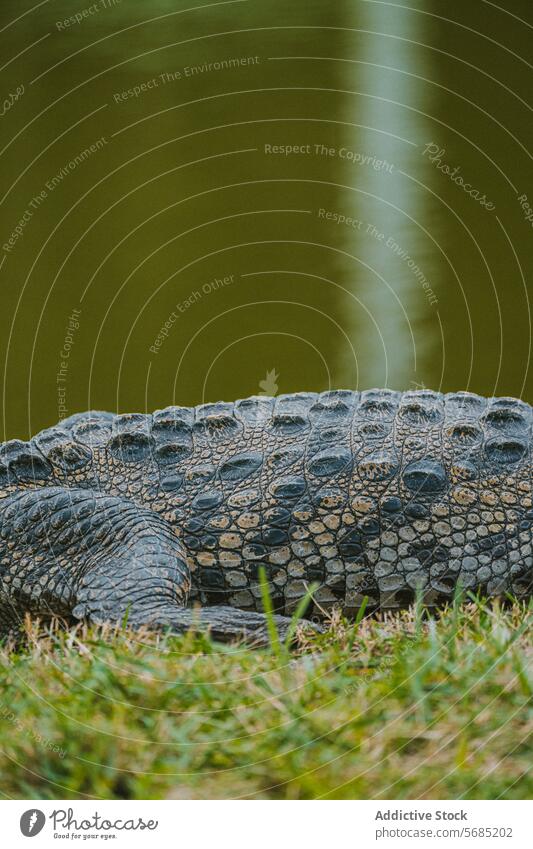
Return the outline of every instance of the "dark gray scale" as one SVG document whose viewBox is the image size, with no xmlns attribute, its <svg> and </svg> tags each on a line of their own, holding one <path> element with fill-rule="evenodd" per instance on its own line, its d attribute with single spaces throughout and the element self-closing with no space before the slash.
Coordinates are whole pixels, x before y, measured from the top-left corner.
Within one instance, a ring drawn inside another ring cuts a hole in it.
<svg viewBox="0 0 533 849">
<path fill-rule="evenodd" d="M 483 452 L 484 435 L 480 420 L 486 407 L 486 400 L 471 393 L 453 393 L 445 396 L 445 414 L 442 451 L 444 465 L 449 470 L 450 482 L 450 514 L 449 523 L 452 543 L 446 568 L 439 577 L 437 584 L 442 596 L 451 598 L 458 583 L 467 588 L 473 580 L 473 569 L 478 568 L 478 546 L 474 539 L 476 530 L 472 523 L 472 515 L 478 516 L 481 490 L 481 480 L 484 463 Z"/>
<path fill-rule="evenodd" d="M 239 492 L 245 487 L 260 490 L 260 482 L 263 463 L 263 454 L 259 451 L 248 450 L 234 453 L 225 456 L 218 468 L 217 475 L 222 487 L 225 512 L 231 518 L 230 537 L 223 536 L 224 530 L 220 529 L 219 536 L 222 542 L 229 539 L 230 544 L 234 538 L 236 550 L 245 560 L 258 558 L 266 554 L 265 541 L 263 537 L 264 528 L 262 520 L 251 526 L 247 525 L 245 521 L 237 525 L 234 520 L 241 517 L 245 511 L 237 511 L 233 514 L 229 509 L 229 502 L 233 493 Z"/>
<path fill-rule="evenodd" d="M 291 522 L 292 512 L 287 507 L 277 506 L 265 510 L 262 519 L 262 541 L 269 549 L 278 546 L 286 546 L 289 542 L 289 530 Z"/>
<path fill-rule="evenodd" d="M 269 481 L 276 477 L 275 466 L 278 470 L 291 467 L 298 459 L 288 450 L 269 464 L 270 457 L 279 443 L 278 436 L 272 432 L 271 423 L 276 400 L 266 396 L 253 396 L 247 399 L 241 399 L 235 403 L 235 416 L 243 424 L 243 432 L 238 442 L 241 451 L 237 454 L 224 457 L 219 468 L 226 502 L 230 509 L 233 531 L 241 535 L 242 545 L 233 563 L 228 564 L 233 568 L 224 570 L 227 577 L 228 602 L 237 605 L 243 604 L 246 608 L 258 608 L 259 604 L 258 570 L 259 564 L 264 567 L 273 600 L 279 593 L 279 588 L 272 583 L 273 571 L 268 559 L 274 543 L 264 522 L 264 495 L 267 490 Z M 244 497 L 247 504 L 241 505 Z"/>
<path fill-rule="evenodd" d="M 192 520 L 200 516 L 204 520 L 223 503 L 224 495 L 220 479 L 217 474 L 221 456 L 223 456 L 226 446 L 243 433 L 243 425 L 235 418 L 232 403 L 216 402 L 218 403 L 200 405 L 191 411 L 194 415 L 191 432 L 192 442 L 192 452 L 189 457 L 185 458 L 182 495 L 185 500 L 185 509 Z M 195 541 L 187 539 L 186 544 L 198 551 L 207 546 L 211 548 L 216 538 L 212 534 L 199 534 Z"/>
<path fill-rule="evenodd" d="M 380 586 L 382 605 L 398 607 L 413 599 L 417 591 L 422 591 L 427 602 L 431 603 L 438 592 L 437 585 L 447 567 L 448 553 L 435 530 L 438 523 L 446 523 L 449 518 L 448 496 L 450 484 L 449 471 L 443 456 L 442 432 L 445 413 L 444 396 L 440 393 L 423 390 L 403 393 L 396 418 L 394 441 L 396 453 L 400 460 L 396 495 L 402 502 L 400 521 L 382 535 L 380 552 L 376 572 Z M 395 546 L 397 551 L 397 560 L 389 550 Z"/>
<path fill-rule="evenodd" d="M 392 431 L 393 424 L 401 394 L 388 390 L 369 390 L 361 394 L 360 404 L 357 409 L 357 416 L 353 423 L 354 437 L 357 445 L 363 446 L 368 443 L 370 452 L 382 447 L 387 437 Z"/>
<path fill-rule="evenodd" d="M 275 399 L 267 396 L 253 396 L 249 398 L 235 401 L 235 415 L 237 419 L 241 420 L 245 427 L 249 427 L 255 430 L 257 428 L 262 429 L 271 418 L 275 403 Z"/>
<path fill-rule="evenodd" d="M 260 509 L 260 521 L 258 527 L 246 531 L 244 539 L 245 545 L 243 551 L 250 598 L 257 609 L 261 606 L 258 582 L 258 571 L 260 566 L 264 567 L 275 608 L 281 610 L 285 603 L 283 594 L 288 582 L 287 568 L 292 555 L 288 543 L 288 523 L 293 509 L 306 491 L 306 483 L 303 471 L 303 459 L 309 431 L 309 409 L 315 397 L 303 392 L 299 395 L 280 396 L 274 400 L 270 419 L 266 423 L 259 438 L 263 456 L 263 463 L 257 476 L 253 478 L 253 491 L 260 492 L 260 503 L 253 508 Z M 280 516 L 285 516 L 285 525 L 274 524 Z"/>
<path fill-rule="evenodd" d="M 510 435 L 491 436 L 485 443 L 485 456 L 489 464 L 491 464 L 494 471 L 499 470 L 503 472 L 503 466 L 518 464 L 526 458 L 527 454 L 527 440 L 518 436 Z"/>
<path fill-rule="evenodd" d="M 217 509 L 224 501 L 223 493 L 218 490 L 206 488 L 196 494 L 191 503 L 192 510 L 197 513 L 200 514 L 210 513 Z"/>
<path fill-rule="evenodd" d="M 260 483 L 261 488 L 267 495 L 268 499 L 274 503 L 287 497 L 296 499 L 298 489 L 305 490 L 305 480 L 303 476 L 303 465 L 306 441 L 308 437 L 310 427 L 309 412 L 317 396 L 312 392 L 278 396 L 275 400 L 272 416 L 264 431 L 263 446 L 265 458 Z M 284 480 L 290 478 L 297 479 L 301 482 L 294 487 L 285 485 Z"/>
<path fill-rule="evenodd" d="M 0 446 L 0 478 L 3 486 L 9 486 L 17 483 L 42 485 L 53 478 L 53 470 L 51 466 L 42 455 L 32 444 L 18 440 L 11 440 Z"/>
<path fill-rule="evenodd" d="M 276 398 L 270 426 L 274 434 L 282 439 L 286 437 L 291 437 L 296 434 L 302 435 L 308 431 L 310 426 L 309 412 L 317 396 L 316 393 L 298 393 L 281 395 Z"/>
<path fill-rule="evenodd" d="M 202 565 L 202 553 L 209 552 L 211 560 L 216 559 L 216 552 L 218 541 L 218 530 L 210 525 L 214 517 L 227 514 L 228 507 L 220 481 L 217 477 L 217 467 L 213 463 L 201 462 L 196 466 L 196 459 L 188 462 L 182 489 L 174 498 L 174 502 L 179 504 L 175 514 L 175 521 L 180 532 L 185 532 L 184 543 L 190 554 L 194 554 L 199 569 Z"/>
<path fill-rule="evenodd" d="M 141 464 L 149 460 L 152 454 L 154 442 L 151 433 L 151 416 L 137 413 L 116 415 L 113 420 L 111 437 L 107 445 L 108 452 L 114 460 L 124 464 Z"/>
<path fill-rule="evenodd" d="M 520 463 L 527 457 L 529 431 L 531 424 L 531 412 L 527 405 L 509 398 L 495 398 L 489 400 L 487 408 L 481 418 L 481 422 L 485 435 L 484 451 L 486 460 L 490 468 L 496 472 L 504 473 L 507 466 Z"/>
<path fill-rule="evenodd" d="M 350 493 L 352 500 L 363 494 L 376 500 L 385 495 L 398 472 L 399 460 L 394 444 L 393 424 L 401 396 L 398 392 L 370 390 L 361 394 L 361 402 L 356 411 L 352 431 L 354 462 L 354 470 L 353 481 Z"/>
<path fill-rule="evenodd" d="M 303 450 L 281 449 L 269 457 L 270 466 L 266 462 L 258 485 L 263 495 L 263 507 L 260 528 L 247 534 L 247 543 L 257 542 L 261 547 L 264 555 L 262 563 L 277 575 L 277 584 L 270 589 L 277 594 L 279 586 L 287 583 L 286 565 L 292 556 L 289 533 L 291 525 L 293 511 L 301 501 L 307 497 L 307 483 L 302 473 L 303 457 Z"/>
<path fill-rule="evenodd" d="M 407 558 L 401 561 L 404 571 L 405 582 L 413 593 L 418 590 L 423 590 L 425 603 L 435 603 L 443 597 L 452 597 L 455 584 L 455 578 L 451 561 L 452 531 L 449 503 L 449 476 L 447 468 L 442 461 L 424 458 L 407 465 L 403 472 L 403 484 L 412 491 L 416 500 L 405 505 L 405 513 L 412 521 L 404 526 L 403 532 L 414 532 L 415 536 L 407 545 Z"/>
<path fill-rule="evenodd" d="M 477 421 L 459 418 L 458 419 L 446 420 L 444 435 L 445 440 L 453 452 L 467 453 L 473 450 L 479 449 L 483 441 L 483 430 Z"/>
<path fill-rule="evenodd" d="M 494 398 L 489 400 L 486 411 L 482 417 L 485 436 L 484 452 L 485 472 L 492 490 L 497 492 L 505 507 L 505 522 L 500 533 L 492 533 L 478 540 L 478 560 L 483 562 L 476 574 L 477 581 L 489 592 L 511 592 L 518 596 L 531 591 L 531 569 L 533 565 L 532 534 L 532 521 L 528 504 L 521 493 L 522 483 L 528 495 L 531 484 L 531 434 L 532 420 L 531 407 L 513 398 Z"/>
<path fill-rule="evenodd" d="M 398 419 L 397 424 L 401 423 L 411 429 L 426 429 L 436 425 L 440 425 L 443 419 L 444 413 L 443 397 L 440 393 L 432 392 L 428 390 L 419 390 L 421 391 L 406 392 L 402 395 L 397 414 Z"/>
<path fill-rule="evenodd" d="M 79 427 L 89 422 L 107 423 L 110 428 L 116 414 L 106 411 L 91 410 L 77 413 L 76 413 L 62 420 L 61 421 L 58 426 L 65 430 L 72 432 L 75 428 Z"/>
<path fill-rule="evenodd" d="M 244 431 L 243 423 L 234 415 L 234 404 L 218 402 L 213 404 L 205 404 L 195 408 L 192 430 L 193 455 L 185 461 L 183 487 L 180 493 L 183 516 L 187 518 L 184 542 L 189 551 L 194 553 L 198 566 L 198 576 L 202 581 L 206 557 L 208 561 L 208 582 L 214 592 L 215 583 L 220 581 L 214 573 L 224 576 L 217 555 L 221 531 L 225 529 L 212 524 L 218 517 L 227 525 L 231 524 L 231 511 L 225 486 L 219 472 L 224 461 L 232 455 L 236 446 L 242 442 Z M 205 592 L 200 581 L 198 588 L 201 599 L 206 600 Z M 202 525 L 196 530 L 192 529 L 199 521 Z M 233 492 L 238 485 L 234 483 L 231 488 Z M 211 604 L 214 596 L 209 596 Z"/>
<path fill-rule="evenodd" d="M 288 475 L 272 482 L 269 488 L 269 492 L 278 503 L 288 503 L 292 507 L 297 500 L 307 491 L 307 483 L 305 478 L 300 475 Z"/>
<path fill-rule="evenodd" d="M 194 437 L 199 440 L 200 445 L 207 441 L 212 445 L 228 442 L 239 437 L 243 431 L 243 425 L 234 414 L 234 403 L 218 402 L 201 405 L 195 408 L 195 420 L 193 426 Z"/>
<path fill-rule="evenodd" d="M 520 500 L 520 519 L 518 525 L 520 548 L 526 546 L 526 553 L 520 551 L 520 560 L 516 556 L 516 549 L 513 556 L 515 559 L 511 567 L 511 590 L 519 597 L 527 598 L 533 594 L 533 509 L 531 505 L 531 494 L 533 490 L 533 410 L 528 404 L 529 419 L 530 423 L 528 435 L 528 454 L 516 472 L 517 482 L 517 488 Z"/>
<path fill-rule="evenodd" d="M 289 449 L 282 449 L 281 454 L 270 461 L 272 455 L 280 444 L 279 435 L 272 431 L 271 425 L 276 399 L 265 396 L 253 396 L 247 399 L 241 399 L 235 403 L 235 416 L 242 423 L 243 431 L 236 444 L 240 451 L 223 457 L 219 465 L 219 475 L 224 492 L 225 502 L 229 509 L 232 531 L 240 539 L 241 545 L 233 554 L 221 555 L 230 561 L 223 565 L 226 578 L 227 603 L 251 609 L 261 607 L 258 581 L 258 568 L 263 565 L 269 583 L 271 596 L 275 601 L 279 590 L 271 581 L 272 569 L 268 558 L 273 545 L 264 522 L 265 497 L 268 498 L 268 485 L 283 468 L 290 468 L 298 459 Z"/>
<path fill-rule="evenodd" d="M 527 405 L 512 398 L 495 398 L 490 401 L 480 420 L 487 433 L 493 435 L 502 435 L 510 436 L 515 435 L 527 437 L 531 422 L 531 408 Z"/>
<path fill-rule="evenodd" d="M 52 466 L 55 476 L 59 480 L 71 481 L 77 486 L 94 486 L 95 478 L 92 472 L 92 462 L 93 456 L 92 451 L 89 447 L 78 442 L 69 431 L 59 427 L 55 427 L 43 431 L 32 440 L 34 446 Z"/>
<path fill-rule="evenodd" d="M 218 469 L 219 478 L 224 482 L 230 484 L 240 483 L 255 473 L 261 468 L 263 461 L 263 455 L 257 451 L 248 451 L 229 455 L 220 465 Z"/>
<path fill-rule="evenodd" d="M 61 425 L 62 429 L 68 430 L 72 437 L 82 448 L 90 451 L 92 455 L 91 468 L 96 480 L 95 487 L 98 488 L 110 486 L 110 470 L 108 461 L 109 455 L 107 451 L 107 446 L 112 437 L 113 431 L 114 414 L 102 411 L 91 411 L 86 413 L 76 414 L 63 421 Z"/>
<path fill-rule="evenodd" d="M 456 393 L 445 396 L 445 410 L 442 442 L 444 465 L 449 469 L 451 485 L 464 485 L 477 496 L 478 487 L 477 482 L 481 469 L 484 434 L 481 422 L 481 418 L 486 407 L 486 401 L 478 396 L 467 393 Z"/>
<path fill-rule="evenodd" d="M 461 392 L 449 393 L 445 395 L 445 403 L 446 417 L 453 421 L 459 421 L 464 419 L 477 420 L 481 416 L 487 405 L 487 400 L 483 397 L 473 393 L 462 391 Z"/>
<path fill-rule="evenodd" d="M 189 516 L 194 517 L 207 515 L 217 509 L 224 499 L 224 494 L 220 482 L 217 478 L 217 468 L 214 464 L 205 462 L 197 465 L 189 463 L 184 473 L 182 494 L 184 498 L 184 508 Z M 197 549 L 202 548 L 200 539 L 196 545 Z"/>
<path fill-rule="evenodd" d="M 443 419 L 445 396 L 441 393 L 425 389 L 414 390 L 401 393 L 398 411 L 399 416 L 409 421 L 411 411 L 416 421 L 422 419 L 421 423 L 432 423 Z M 422 408 L 424 413 L 419 413 Z"/>
<path fill-rule="evenodd" d="M 359 398 L 359 393 L 346 390 L 336 390 L 334 391 L 327 391 L 320 394 L 309 409 L 309 416 L 312 427 L 322 432 L 330 428 L 341 427 L 350 427 L 353 412 Z"/>
<path fill-rule="evenodd" d="M 355 564 L 365 564 L 366 572 L 362 571 L 354 578 L 349 579 L 348 584 L 357 584 L 356 604 L 352 603 L 355 608 L 361 603 L 362 581 L 364 580 L 370 597 L 377 597 L 380 604 L 382 593 L 390 575 L 397 571 L 398 552 L 400 540 L 399 533 L 406 520 L 403 510 L 403 502 L 397 497 L 400 460 L 394 449 L 392 430 L 380 448 L 367 442 L 358 453 L 357 472 L 362 492 L 367 493 L 363 498 L 352 498 L 352 506 L 357 522 L 350 528 L 340 544 L 341 554 Z M 367 499 L 371 500 L 371 506 L 369 510 Z M 361 513 L 363 509 L 369 512 Z"/>
<path fill-rule="evenodd" d="M 497 538 L 497 554 L 506 556 L 505 538 L 498 534 L 490 535 L 487 526 L 496 521 L 493 506 L 489 506 L 492 494 L 487 489 L 487 464 L 484 448 L 488 407 L 485 399 L 467 394 L 460 393 L 459 403 L 454 396 L 446 396 L 446 412 L 443 439 L 443 453 L 450 470 L 451 490 L 450 494 L 451 516 L 450 520 L 452 545 L 449 552 L 448 570 L 441 576 L 441 584 L 449 588 L 449 597 L 458 583 L 467 588 L 476 586 L 478 581 L 491 575 L 490 537 Z M 486 533 L 486 537 L 478 537 L 482 531 Z"/>
<path fill-rule="evenodd" d="M 62 422 L 62 427 L 69 430 L 76 441 L 87 447 L 91 450 L 103 447 L 107 444 L 112 434 L 114 415 L 110 413 L 91 412 L 84 414 L 77 414 Z"/>
<path fill-rule="evenodd" d="M 156 410 L 152 416 L 152 434 L 157 444 L 162 444 L 168 442 L 177 442 L 192 446 L 192 428 L 194 421 L 194 411 L 190 408 L 175 406 L 170 406 L 161 410 Z"/>
<path fill-rule="evenodd" d="M 334 478 L 340 475 L 346 478 L 346 485 L 351 472 L 352 458 L 350 429 L 359 393 L 347 391 L 329 391 L 320 394 L 315 400 L 309 410 L 309 417 L 312 427 L 307 441 L 305 467 L 310 480 L 311 489 L 315 492 Z"/>
<path fill-rule="evenodd" d="M 304 483 L 296 485 L 296 489 L 305 489 L 305 481 L 303 477 L 303 463 L 306 441 L 309 430 L 309 410 L 316 395 L 304 393 L 300 395 L 287 395 L 276 397 L 271 419 L 266 426 L 263 439 L 264 461 L 260 483 L 261 488 L 272 501 L 282 500 L 286 497 L 297 498 L 297 492 L 292 493 L 292 486 L 285 487 L 285 479 L 298 479 Z"/>
<path fill-rule="evenodd" d="M 471 393 L 451 393 L 445 396 L 445 414 L 443 438 L 443 445 L 445 456 L 450 458 L 450 463 L 459 457 L 465 456 L 471 453 L 478 457 L 483 442 L 484 436 L 480 419 L 486 407 L 486 399 Z"/>
<path fill-rule="evenodd" d="M 465 418 L 463 408 L 452 408 L 447 416 L 443 439 L 443 450 L 444 456 L 450 467 L 450 494 L 451 516 L 450 520 L 452 543 L 447 572 L 441 577 L 441 583 L 449 588 L 449 598 L 458 583 L 465 588 L 472 588 L 475 584 L 477 570 L 483 565 L 479 559 L 480 550 L 476 537 L 479 526 L 473 522 L 474 517 L 479 524 L 486 516 L 481 499 L 484 495 L 484 483 L 486 466 L 483 449 L 484 433 L 479 423 L 480 411 L 485 409 L 485 404 L 478 403 L 468 411 L 474 414 L 471 418 Z"/>
<path fill-rule="evenodd" d="M 258 471 L 262 470 L 265 454 L 269 452 L 268 445 L 267 429 L 272 416 L 276 399 L 264 396 L 253 396 L 247 399 L 241 399 L 235 403 L 235 417 L 242 425 L 243 429 L 237 444 L 243 452 L 247 451 L 261 455 L 261 461 Z M 256 480 L 253 485 L 259 485 Z"/>
<path fill-rule="evenodd" d="M 445 467 L 441 461 L 427 457 L 423 457 L 420 459 L 408 462 L 404 467 L 402 473 L 402 479 L 404 485 L 414 497 L 419 496 L 422 498 L 426 496 L 431 498 L 443 493 L 448 489 L 448 476 Z"/>
<path fill-rule="evenodd" d="M 160 485 L 163 491 L 171 495 L 180 491 L 183 485 L 184 473 L 187 460 L 192 456 L 193 448 L 192 428 L 195 415 L 191 409 L 182 407 L 172 406 L 155 412 L 152 417 L 151 433 L 154 443 L 154 459 L 159 471 Z"/>
<path fill-rule="evenodd" d="M 447 476 L 442 464 L 442 424 L 444 417 L 444 400 L 441 394 L 422 390 L 403 394 L 395 422 L 395 449 L 402 461 L 401 478 L 401 490 L 409 502 L 419 494 L 421 497 L 441 494 L 447 486 Z"/>
<path fill-rule="evenodd" d="M 355 409 L 359 398 L 359 393 L 339 390 L 321 393 L 311 407 L 309 413 L 312 429 L 307 440 L 305 468 L 309 481 L 309 487 L 316 505 L 320 504 L 321 492 L 323 488 L 332 485 L 348 490 L 352 469 L 351 427 Z"/>
<path fill-rule="evenodd" d="M 507 561 L 500 562 L 500 568 L 498 574 L 504 582 L 507 578 L 510 585 L 510 591 L 518 598 L 528 599 L 533 593 L 533 558 L 532 547 L 533 533 L 532 529 L 533 513 L 530 509 L 521 518 L 517 534 L 511 539 L 506 539 L 509 552 Z M 506 571 L 503 571 L 502 565 L 506 565 Z M 510 564 L 510 574 L 506 572 Z"/>
<path fill-rule="evenodd" d="M 296 469 L 301 470 L 305 450 L 303 445 L 291 445 L 287 447 L 275 447 L 268 455 L 265 460 L 264 468 L 268 479 L 264 482 L 269 483 L 274 479 L 281 475 Z"/>
<path fill-rule="evenodd" d="M 399 465 L 399 460 L 397 455 L 394 450 L 383 448 L 377 448 L 371 446 L 373 450 L 369 453 L 360 452 L 357 464 L 357 473 L 361 482 L 366 483 L 372 488 L 379 483 L 393 480 L 398 473 Z M 369 446 L 365 444 L 365 449 Z"/>
<path fill-rule="evenodd" d="M 367 390 L 360 394 L 359 403 L 356 408 L 352 424 L 353 435 L 357 443 L 363 445 L 367 441 L 381 438 L 391 431 L 401 397 L 401 393 L 390 390 Z"/>
<path fill-rule="evenodd" d="M 138 413 L 117 415 L 113 418 L 111 435 L 104 449 L 98 449 L 95 453 L 102 488 L 129 497 L 139 505 L 157 497 L 159 478 L 158 470 L 154 457 L 154 441 L 151 431 L 151 416 Z"/>
<path fill-rule="evenodd" d="M 315 453 L 309 453 L 307 459 L 307 473 L 311 479 L 317 478 L 321 481 L 330 481 L 340 475 L 347 479 L 351 471 L 352 459 L 352 455 L 349 448 L 337 445 L 321 449 Z"/>
<path fill-rule="evenodd" d="M 308 484 L 304 470 L 305 450 L 310 431 L 310 410 L 318 396 L 313 393 L 301 393 L 297 395 L 286 395 L 277 397 L 271 421 L 265 432 L 265 460 L 259 484 L 264 495 L 261 536 L 260 543 L 264 549 L 263 563 L 268 569 L 269 587 L 275 598 L 277 607 L 292 610 L 305 590 L 300 575 L 295 576 L 294 572 L 304 572 L 303 561 L 297 558 L 292 548 L 291 530 L 294 523 L 293 514 L 302 503 L 306 503 L 309 495 Z M 251 593 L 258 594 L 251 574 Z M 266 514 L 270 519 L 271 525 L 266 518 Z"/>
<path fill-rule="evenodd" d="M 338 532 L 338 547 L 341 560 L 345 565 L 346 577 L 345 605 L 349 611 L 357 609 L 364 595 L 368 596 L 371 607 L 379 606 L 379 589 L 375 575 L 375 551 L 371 548 L 377 540 L 380 529 L 378 502 L 380 494 L 387 491 L 388 484 L 394 478 L 398 465 L 392 442 L 392 428 L 400 393 L 388 390 L 370 390 L 362 392 L 352 420 L 351 441 L 353 460 L 353 470 L 348 488 L 347 512 L 343 516 L 343 523 Z"/>
<path fill-rule="evenodd" d="M 345 518 L 338 534 L 339 553 L 346 570 L 346 590 L 345 603 L 349 611 L 355 610 L 361 603 L 363 596 L 368 595 L 371 607 L 379 607 L 380 593 L 375 571 L 378 558 L 379 535 L 381 530 L 381 521 L 379 513 L 379 500 L 394 484 L 399 462 L 394 450 L 393 435 L 393 423 L 401 394 L 390 390 L 370 390 L 362 393 L 353 418 L 351 436 L 353 459 L 353 471 L 348 489 L 349 499 L 347 516 L 352 517 L 349 524 Z"/>
<path fill-rule="evenodd" d="M 325 524 L 334 514 L 340 522 L 341 508 L 346 501 L 353 472 L 353 459 L 351 427 L 360 393 L 345 391 L 321 393 L 311 407 L 310 414 L 312 429 L 307 439 L 304 470 L 307 484 L 306 491 L 293 509 L 293 520 L 289 529 L 289 535 L 292 552 L 303 563 L 308 580 L 318 581 L 321 585 L 315 594 L 316 601 L 325 610 L 338 603 L 344 604 L 346 595 L 346 574 L 341 565 L 338 543 L 338 524 L 333 530 Z M 287 591 L 292 595 L 291 604 L 295 603 L 302 588 L 300 581 L 292 581 Z M 315 517 L 308 525 L 311 532 L 308 537 L 303 536 L 308 532 L 298 524 L 301 516 Z M 342 499 L 331 497 L 334 493 L 343 493 Z"/>
<path fill-rule="evenodd" d="M 395 417 L 398 405 L 401 397 L 401 393 L 391 390 L 384 390 L 372 389 L 361 392 L 359 403 L 357 407 L 357 419 L 366 421 L 380 421 L 391 423 Z"/>
<path fill-rule="evenodd" d="M 237 446 L 243 445 L 245 429 L 243 421 L 234 413 L 234 405 L 220 402 L 196 408 L 192 431 L 194 451 L 193 457 L 186 461 L 182 494 L 185 500 L 183 508 L 186 518 L 183 524 L 185 545 L 197 560 L 197 577 L 196 586 L 200 599 L 209 603 L 228 603 L 228 589 L 226 585 L 226 575 L 231 570 L 229 562 L 223 560 L 224 556 L 233 558 L 231 562 L 240 566 L 240 551 L 242 547 L 242 539 L 233 526 L 231 493 L 243 494 L 247 487 L 251 487 L 261 465 L 262 459 L 261 453 L 256 451 L 236 451 Z"/>
</svg>

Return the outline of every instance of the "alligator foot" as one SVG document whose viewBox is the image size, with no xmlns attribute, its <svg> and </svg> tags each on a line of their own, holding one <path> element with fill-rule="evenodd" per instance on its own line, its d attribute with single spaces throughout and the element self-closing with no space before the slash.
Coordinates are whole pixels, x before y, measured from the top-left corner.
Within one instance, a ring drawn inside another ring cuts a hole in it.
<svg viewBox="0 0 533 849">
<path fill-rule="evenodd" d="M 169 609 L 162 614 L 156 616 L 145 623 L 148 627 L 167 628 L 172 632 L 181 633 L 192 631 L 203 634 L 207 633 L 216 641 L 225 643 L 237 641 L 241 641 L 260 647 L 269 645 L 272 639 L 267 618 L 264 614 L 252 611 L 243 611 L 230 606 L 217 605 L 213 607 L 178 609 Z M 295 624 L 291 618 L 280 615 L 273 615 L 272 619 L 278 640 L 283 643 L 296 632 Z M 321 630 L 319 626 L 304 619 L 300 624 L 315 631 Z"/>
<path fill-rule="evenodd" d="M 266 617 L 260 613 L 244 611 L 228 606 L 187 609 L 190 573 L 184 548 L 168 524 L 152 511 L 138 507 L 129 500 L 95 491 L 48 487 L 16 494 L 2 503 L 2 532 L 16 543 L 12 559 L 12 574 L 4 585 L 0 582 L 0 634 L 7 635 L 21 628 L 26 611 L 40 618 L 60 617 L 68 621 L 83 620 L 90 623 L 124 623 L 134 628 L 145 626 L 182 633 L 191 629 L 209 634 L 216 640 L 224 642 L 244 640 L 255 645 L 265 645 L 273 639 Z M 273 619 L 279 640 L 285 641 L 295 629 L 290 618 L 274 615 Z M 17 589 L 16 604 L 8 591 L 9 584 Z"/>
<path fill-rule="evenodd" d="M 179 610 L 187 604 L 190 581 L 190 574 L 184 549 L 170 527 L 156 514 L 125 499 L 86 489 L 68 489 L 61 487 L 48 487 L 15 494 L 1 503 L 2 536 L 10 540 L 13 547 L 9 569 L 0 585 L 0 632 L 9 633 L 17 623 L 21 625 L 26 612 L 44 618 L 57 617 L 98 623 L 126 621 L 134 627 L 143 624 L 171 606 Z"/>
</svg>

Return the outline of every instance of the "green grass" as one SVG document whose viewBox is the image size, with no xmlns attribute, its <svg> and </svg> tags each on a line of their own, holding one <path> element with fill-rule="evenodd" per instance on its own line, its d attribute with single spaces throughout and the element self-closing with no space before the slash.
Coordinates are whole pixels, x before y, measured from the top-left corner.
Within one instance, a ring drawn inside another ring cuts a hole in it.
<svg viewBox="0 0 533 849">
<path fill-rule="evenodd" d="M 198 636 L 166 637 L 111 628 L 41 631 L 28 625 L 31 650 L 0 653 L 0 746 L 3 753 L 0 788 L 5 796 L 19 798 L 410 798 L 531 798 L 533 794 L 532 755 L 533 730 L 532 607 L 518 604 L 506 609 L 473 603 L 448 609 L 437 619 L 425 619 L 412 610 L 396 616 L 367 618 L 355 625 L 337 618 L 327 634 L 309 637 L 300 633 L 297 646 L 290 652 L 275 638 L 272 650 L 218 645 Z"/>
</svg>

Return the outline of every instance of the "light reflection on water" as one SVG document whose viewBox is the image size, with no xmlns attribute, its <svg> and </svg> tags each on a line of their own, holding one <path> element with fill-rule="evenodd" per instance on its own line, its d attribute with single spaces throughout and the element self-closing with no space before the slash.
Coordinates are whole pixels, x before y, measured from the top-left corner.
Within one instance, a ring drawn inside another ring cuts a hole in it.
<svg viewBox="0 0 533 849">
<path fill-rule="evenodd" d="M 360 26 L 369 33 L 357 58 L 345 60 L 345 75 L 353 90 L 363 93 L 356 101 L 358 108 L 354 108 L 354 97 L 348 100 L 347 119 L 360 122 L 355 137 L 357 155 L 354 172 L 356 191 L 345 193 L 352 217 L 359 223 L 345 243 L 358 259 L 359 295 L 364 306 L 364 313 L 353 308 L 353 301 L 346 300 L 353 336 L 360 340 L 360 380 L 362 386 L 386 386 L 397 389 L 417 386 L 417 364 L 435 355 L 438 300 L 433 288 L 439 288 L 437 279 L 428 279 L 423 269 L 424 224 L 431 204 L 428 194 L 409 183 L 403 175 L 417 170 L 420 142 L 428 135 L 425 90 L 417 78 L 432 75 L 424 57 L 418 56 L 414 44 L 425 39 L 424 19 L 419 16 L 413 17 L 408 36 L 414 49 L 408 51 L 404 42 L 387 34 L 398 29 L 403 12 L 380 4 L 365 4 Z M 420 322 L 426 318 L 434 333 L 420 334 Z"/>
</svg>

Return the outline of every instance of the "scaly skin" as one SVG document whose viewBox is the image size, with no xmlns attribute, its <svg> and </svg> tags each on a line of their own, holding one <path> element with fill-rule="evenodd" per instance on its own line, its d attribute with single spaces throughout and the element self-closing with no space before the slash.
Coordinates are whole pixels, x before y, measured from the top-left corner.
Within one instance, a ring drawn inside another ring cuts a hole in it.
<svg viewBox="0 0 533 849">
<path fill-rule="evenodd" d="M 489 595 L 529 596 L 533 578 L 530 432 L 533 413 L 528 405 L 512 398 L 484 399 L 469 393 L 338 391 L 252 398 L 191 408 L 172 407 L 150 414 L 78 413 L 26 443 L 14 440 L 0 447 L 0 631 L 11 631 L 27 612 L 100 622 L 122 620 L 183 631 L 195 615 L 185 607 L 201 602 L 201 627 L 210 627 L 219 638 L 264 633 L 258 572 L 264 566 L 276 611 L 290 615 L 312 582 L 319 582 L 313 614 L 340 605 L 348 616 L 356 611 L 366 595 L 372 608 L 396 608 L 410 603 L 419 589 L 428 605 L 452 599 L 457 585 Z M 282 630 L 288 622 L 281 615 L 277 621 Z"/>
</svg>

